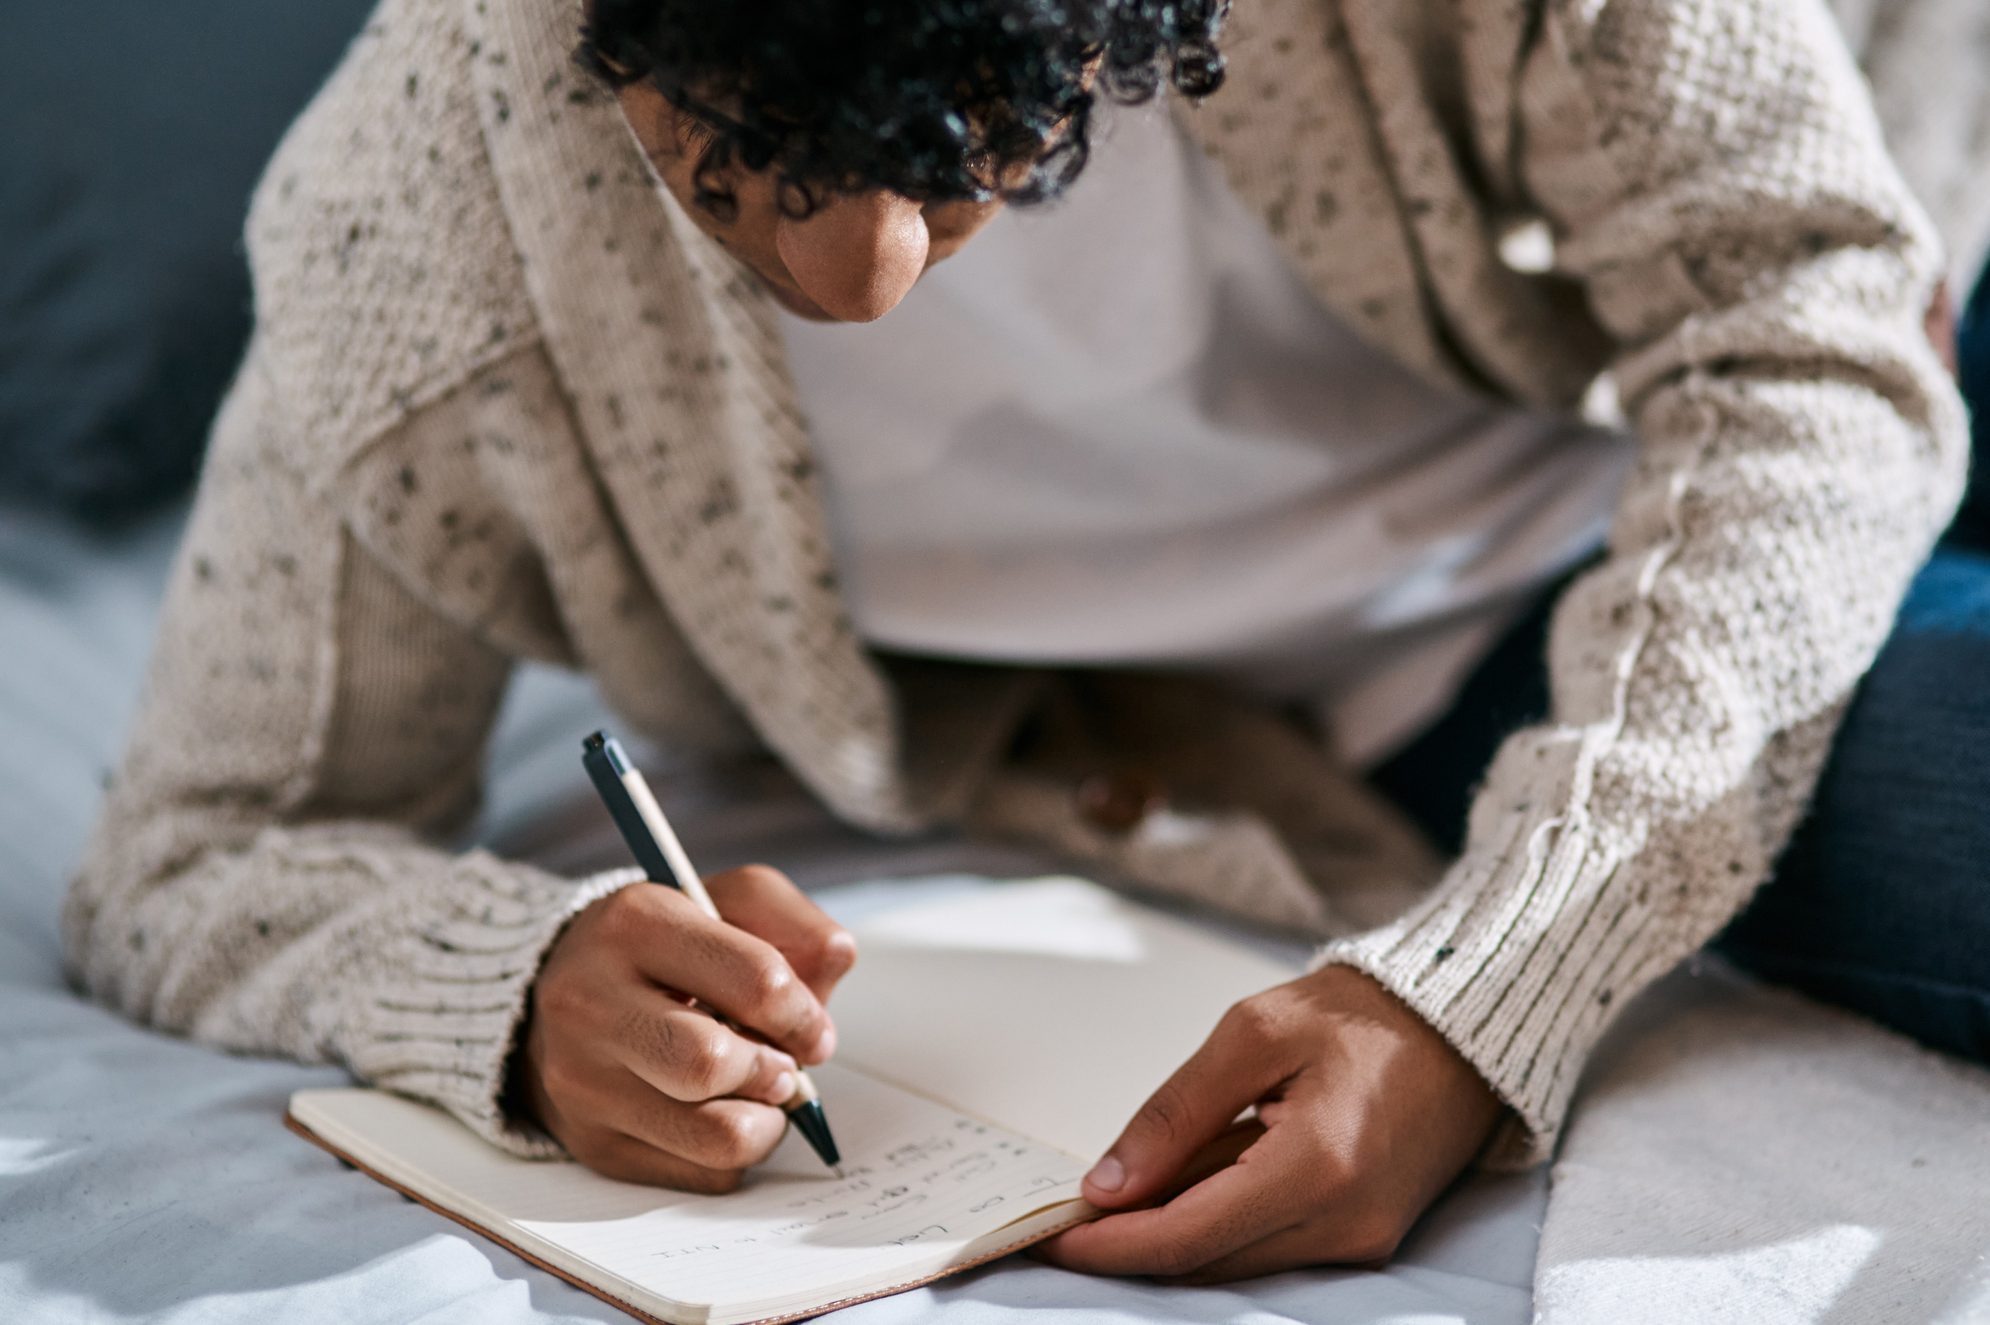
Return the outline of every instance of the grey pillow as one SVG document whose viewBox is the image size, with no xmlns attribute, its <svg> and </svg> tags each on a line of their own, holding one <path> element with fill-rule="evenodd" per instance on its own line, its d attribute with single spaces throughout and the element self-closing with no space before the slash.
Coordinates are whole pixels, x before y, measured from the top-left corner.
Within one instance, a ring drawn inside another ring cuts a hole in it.
<svg viewBox="0 0 1990 1325">
<path fill-rule="evenodd" d="M 129 515 L 178 492 L 193 475 L 211 418 L 244 346 L 250 323 L 249 292 L 239 244 L 250 190 L 279 139 L 358 31 L 373 0 L 324 0 L 302 5 L 253 0 L 68 0 L 11 8 L 0 44 L 0 501 L 109 519 Z"/>
</svg>

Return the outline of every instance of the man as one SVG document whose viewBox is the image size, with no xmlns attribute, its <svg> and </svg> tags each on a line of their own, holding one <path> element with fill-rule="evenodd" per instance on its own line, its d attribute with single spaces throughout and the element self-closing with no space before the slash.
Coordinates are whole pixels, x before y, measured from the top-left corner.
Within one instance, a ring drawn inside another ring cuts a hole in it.
<svg viewBox="0 0 1990 1325">
<path fill-rule="evenodd" d="M 1842 713 L 1961 490 L 1964 417 L 1923 323 L 1942 275 L 1931 229 L 1894 171 L 1830 16 L 1809 0 L 1407 5 L 1254 0 L 1228 19 L 1217 5 L 981 3 L 718 7 L 624 0 L 583 15 L 553 0 L 390 0 L 274 162 L 250 222 L 259 332 L 223 417 L 166 616 L 144 715 L 68 912 L 70 949 L 93 991 L 138 1017 L 224 1045 L 341 1061 L 363 1078 L 444 1104 L 495 1142 L 641 1180 L 723 1191 L 778 1140 L 785 1073 L 834 1052 L 828 997 L 856 956 L 849 940 L 772 870 L 714 879 L 727 927 L 623 872 L 577 884 L 441 843 L 474 804 L 482 740 L 515 658 L 587 667 L 632 726 L 683 750 L 770 749 L 843 818 L 886 834 L 950 824 L 1029 837 L 1146 885 L 1332 936 L 1314 973 L 1232 1008 L 1090 1174 L 1086 1194 L 1114 1215 L 1063 1236 L 1049 1254 L 1081 1270 L 1222 1278 L 1383 1256 L 1464 1164 L 1536 1161 L 1550 1151 L 1586 1052 L 1616 1009 L 1739 912 L 1803 813 Z M 1443 872 L 1404 814 L 1344 770 L 1388 770 L 1447 720 L 1467 676 L 1552 595 L 1551 707 L 1455 781 L 1481 781 L 1458 860 Z M 1916 937 L 1954 923 L 1872 876 L 1858 890 Z M 1628 431 L 1583 425 L 1577 406 L 1608 368 Z M 1192 1154 L 1224 1140 L 1249 1149 L 1159 1207 Z M 690 995 L 762 1032 L 761 1045 L 680 1007 Z M 1508 260 L 1530 223 L 1552 236 L 1552 254 Z M 1226 1131 L 1253 1104 L 1261 1135 Z"/>
</svg>

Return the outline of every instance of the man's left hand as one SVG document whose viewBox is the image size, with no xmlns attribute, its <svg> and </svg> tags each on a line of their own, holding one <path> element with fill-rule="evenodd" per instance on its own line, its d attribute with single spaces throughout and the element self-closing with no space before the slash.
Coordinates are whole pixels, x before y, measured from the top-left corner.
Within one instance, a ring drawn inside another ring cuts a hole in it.
<svg viewBox="0 0 1990 1325">
<path fill-rule="evenodd" d="M 1085 1199 L 1110 1213 L 1044 1244 L 1039 1253 L 1055 1264 L 1087 1273 L 1160 1276 L 1199 1283 L 1235 1280 L 1309 1265 L 1386 1262 L 1415 1221 L 1481 1148 L 1503 1107 L 1481 1077 L 1436 1031 L 1368 975 L 1335 965 L 1243 1001 L 1229 1010 L 1204 1045 L 1151 1097 L 1084 1181 Z M 1232 1121 L 1255 1103 L 1257 1125 L 1243 1132 Z"/>
</svg>

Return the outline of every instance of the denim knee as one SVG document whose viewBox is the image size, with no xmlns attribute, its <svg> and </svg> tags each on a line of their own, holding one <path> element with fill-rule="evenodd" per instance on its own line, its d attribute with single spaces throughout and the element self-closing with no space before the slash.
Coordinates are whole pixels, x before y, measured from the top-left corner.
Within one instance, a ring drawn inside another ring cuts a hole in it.
<svg viewBox="0 0 1990 1325">
<path fill-rule="evenodd" d="M 1771 880 L 1716 942 L 1718 949 L 1764 975 L 1850 1006 L 1941 1048 L 1990 1061 L 1990 556 L 1946 549 L 1917 578 L 1892 636 L 1849 708 L 1813 803 Z"/>
</svg>

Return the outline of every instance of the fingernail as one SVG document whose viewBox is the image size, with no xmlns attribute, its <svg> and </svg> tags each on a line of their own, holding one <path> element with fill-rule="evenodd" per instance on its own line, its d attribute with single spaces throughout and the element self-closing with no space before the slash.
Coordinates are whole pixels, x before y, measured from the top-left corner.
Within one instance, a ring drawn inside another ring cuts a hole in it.
<svg viewBox="0 0 1990 1325">
<path fill-rule="evenodd" d="M 796 1076 L 792 1073 L 783 1071 L 772 1082 L 769 1092 L 772 1102 L 778 1105 L 786 1102 L 794 1095 L 796 1087 Z"/>
<path fill-rule="evenodd" d="M 1122 1188 L 1125 1182 L 1125 1172 L 1122 1164 L 1115 1156 L 1108 1154 L 1095 1165 L 1086 1177 L 1085 1182 L 1089 1185 L 1105 1192 L 1116 1192 Z"/>
<path fill-rule="evenodd" d="M 819 1063 L 827 1061 L 833 1053 L 837 1042 L 834 1026 L 826 1026 L 813 1043 L 806 1057 L 810 1063 Z"/>
</svg>

